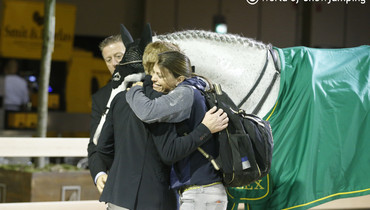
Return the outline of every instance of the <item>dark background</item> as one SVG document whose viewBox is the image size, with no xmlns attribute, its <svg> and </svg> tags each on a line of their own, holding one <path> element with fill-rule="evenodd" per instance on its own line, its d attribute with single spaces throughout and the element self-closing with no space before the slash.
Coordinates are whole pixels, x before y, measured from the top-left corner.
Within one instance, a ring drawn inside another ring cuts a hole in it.
<svg viewBox="0 0 370 210">
<path fill-rule="evenodd" d="M 279 0 L 275 1 L 260 1 L 256 5 L 251 5 L 245 0 L 109 0 L 105 1 L 97 0 L 56 0 L 57 4 L 68 3 L 76 6 L 76 19 L 75 26 L 74 47 L 91 51 L 97 57 L 101 56 L 98 47 L 99 42 L 107 36 L 119 33 L 119 24 L 124 24 L 130 31 L 134 38 L 138 37 L 145 23 L 149 22 L 155 34 L 160 34 L 189 29 L 214 30 L 214 16 L 223 16 L 228 26 L 228 32 L 245 36 L 282 48 L 296 46 L 303 46 L 323 48 L 336 48 L 353 47 L 370 43 L 370 3 L 365 1 L 343 2 L 314 1 L 297 3 L 290 1 Z M 60 110 L 65 110 L 65 84 L 67 73 L 67 62 L 53 62 L 51 70 L 50 83 L 54 92 L 61 95 Z M 26 78 L 30 75 L 38 76 L 40 67 L 39 60 L 33 60 L 21 59 L 20 64 L 21 74 Z M 0 58 L 0 74 L 2 74 L 3 66 L 8 58 Z M 0 12 L 3 6 L 3 0 L 0 0 Z"/>
</svg>

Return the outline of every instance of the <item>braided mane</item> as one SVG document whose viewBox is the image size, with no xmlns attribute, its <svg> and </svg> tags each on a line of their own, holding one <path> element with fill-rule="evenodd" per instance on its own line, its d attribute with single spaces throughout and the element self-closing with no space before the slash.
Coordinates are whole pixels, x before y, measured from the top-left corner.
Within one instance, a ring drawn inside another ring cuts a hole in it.
<svg viewBox="0 0 370 210">
<path fill-rule="evenodd" d="M 256 47 L 260 49 L 267 49 L 268 47 L 267 45 L 263 43 L 250 38 L 243 37 L 239 35 L 233 34 L 221 34 L 213 32 L 200 30 L 185 30 L 187 31 L 182 31 L 161 35 L 156 35 L 156 36 L 159 40 L 166 41 L 176 41 L 190 39 L 204 39 L 223 43 L 234 44 L 239 44 L 245 46 L 252 47 Z"/>
<path fill-rule="evenodd" d="M 201 30 L 186 30 L 177 32 L 160 35 L 156 35 L 153 40 L 157 40 L 169 42 L 176 44 L 180 47 L 181 51 L 185 53 L 191 61 L 191 63 L 195 68 L 195 73 L 203 76 L 215 83 L 222 84 L 223 90 L 228 94 L 235 104 L 240 104 L 248 94 L 247 101 L 243 102 L 242 108 L 248 112 L 252 112 L 257 105 L 273 77 L 276 70 L 272 59 L 268 53 L 271 46 L 255 40 L 238 35 L 232 34 L 219 34 L 214 32 Z M 279 85 L 275 85 L 273 94 L 271 94 L 270 100 L 263 106 L 259 115 L 264 116 L 274 104 L 279 90 Z M 263 81 L 258 85 L 254 87 L 255 81 Z M 264 74 L 260 77 L 263 69 L 267 70 Z M 248 92 L 253 89 L 250 95 Z"/>
</svg>

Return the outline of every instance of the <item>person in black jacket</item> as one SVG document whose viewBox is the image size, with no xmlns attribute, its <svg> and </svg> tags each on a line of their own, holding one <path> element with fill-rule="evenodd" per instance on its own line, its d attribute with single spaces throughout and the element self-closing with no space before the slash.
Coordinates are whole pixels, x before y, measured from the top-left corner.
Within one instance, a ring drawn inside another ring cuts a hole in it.
<svg viewBox="0 0 370 210">
<path fill-rule="evenodd" d="M 122 41 L 121 34 L 116 34 L 118 35 L 113 35 L 106 38 L 99 44 L 99 48 L 102 54 L 102 56 L 110 73 L 113 74 L 117 64 L 121 61 L 125 53 L 126 49 Z M 112 89 L 111 83 L 109 82 L 92 95 L 92 107 L 90 127 L 90 136 L 89 153 L 95 150 L 95 144 L 93 144 L 92 139 L 95 133 L 95 131 L 105 110 L 106 105 L 110 96 Z M 99 172 L 106 169 L 104 166 L 105 165 L 99 157 L 93 154 L 88 154 L 88 165 L 92 175 L 95 176 Z M 98 182 L 95 182 L 98 190 L 101 193 L 103 189 L 107 176 L 103 174 L 100 178 Z"/>
<path fill-rule="evenodd" d="M 206 115 L 204 120 L 188 135 L 183 137 L 178 137 L 175 125 L 163 123 L 159 124 L 152 124 L 150 130 L 155 132 L 156 137 L 153 141 L 153 137 L 149 131 L 147 125 L 137 118 L 127 103 L 126 98 L 126 91 L 118 93 L 113 100 L 101 133 L 99 139 L 96 152 L 106 160 L 113 159 L 113 163 L 110 169 L 107 181 L 100 200 L 108 203 L 110 207 L 121 207 L 129 209 L 161 209 L 166 210 L 176 209 L 177 206 L 174 191 L 170 189 L 170 176 L 171 164 L 182 159 L 194 151 L 199 146 L 205 143 L 209 140 L 213 133 L 223 129 L 222 125 L 214 129 L 214 126 L 221 125 L 222 117 L 220 117 L 222 111 L 215 113 L 210 112 Z M 145 94 L 150 96 L 150 85 Z"/>
<path fill-rule="evenodd" d="M 130 108 L 126 100 L 126 91 L 119 91 L 120 89 L 125 90 L 127 86 L 127 80 L 144 71 L 140 60 L 142 56 L 143 48 L 151 39 L 151 35 L 144 40 L 142 38 L 139 42 L 135 42 L 127 43 L 124 41 L 127 51 L 122 61 L 113 74 L 112 86 L 113 88 L 112 93 L 116 93 L 116 95 L 111 96 L 108 103 L 108 111 L 95 133 L 93 142 L 97 141 L 96 150 L 90 153 L 100 157 L 102 164 L 106 164 L 106 169 L 102 172 L 106 172 L 109 168 L 108 178 L 99 201 L 108 202 L 108 209 L 153 209 L 166 210 L 176 209 L 176 201 L 174 193 L 169 187 L 170 183 L 169 176 L 172 163 L 183 158 L 210 139 L 212 132 L 217 132 L 225 127 L 224 120 L 227 116 L 220 110 L 216 112 L 214 110 L 206 114 L 203 121 L 189 135 L 182 137 L 178 137 L 174 124 L 156 124 L 154 129 L 157 132 L 155 141 L 148 130 L 148 126 L 139 120 Z M 145 87 L 145 93 L 148 97 L 153 98 L 161 95 L 153 89 L 150 79 L 144 80 Z M 107 166 L 112 162 L 111 167 Z"/>
</svg>

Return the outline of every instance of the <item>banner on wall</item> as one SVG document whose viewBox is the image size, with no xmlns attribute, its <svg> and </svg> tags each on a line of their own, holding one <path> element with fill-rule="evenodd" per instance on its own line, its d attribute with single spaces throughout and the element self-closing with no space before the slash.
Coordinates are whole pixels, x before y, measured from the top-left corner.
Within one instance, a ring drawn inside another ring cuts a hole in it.
<svg viewBox="0 0 370 210">
<path fill-rule="evenodd" d="M 32 59 L 41 59 L 43 37 L 44 15 L 44 3 L 42 2 L 15 0 L 4 0 L 3 5 L 0 39 L 0 56 L 5 57 Z M 51 59 L 63 61 L 69 60 L 72 54 L 76 12 L 76 7 L 73 5 L 56 3 L 55 14 L 55 35 L 54 50 Z"/>
</svg>

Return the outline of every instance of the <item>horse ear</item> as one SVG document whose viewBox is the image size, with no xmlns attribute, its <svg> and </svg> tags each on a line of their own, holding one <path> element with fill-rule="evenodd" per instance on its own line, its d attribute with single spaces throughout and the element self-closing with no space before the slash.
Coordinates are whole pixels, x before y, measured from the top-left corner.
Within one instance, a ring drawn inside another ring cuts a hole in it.
<svg viewBox="0 0 370 210">
<path fill-rule="evenodd" d="M 127 29 L 122 23 L 121 26 L 121 30 L 120 28 L 121 36 L 122 40 L 125 46 L 126 46 L 131 43 L 134 42 L 134 41 L 130 33 Z"/>
<path fill-rule="evenodd" d="M 146 46 L 148 46 L 146 45 L 152 42 L 152 32 L 151 27 L 149 23 L 147 23 L 144 27 L 141 37 L 139 46 L 142 51 L 144 51 Z"/>
</svg>

